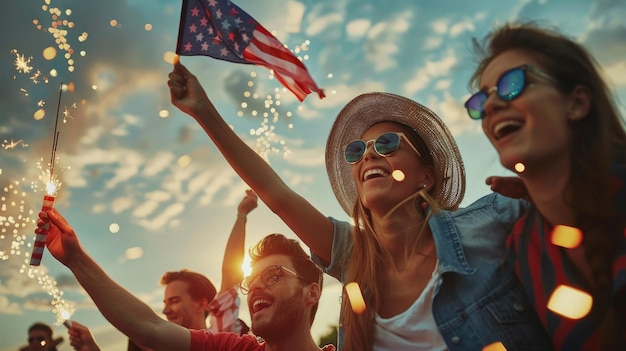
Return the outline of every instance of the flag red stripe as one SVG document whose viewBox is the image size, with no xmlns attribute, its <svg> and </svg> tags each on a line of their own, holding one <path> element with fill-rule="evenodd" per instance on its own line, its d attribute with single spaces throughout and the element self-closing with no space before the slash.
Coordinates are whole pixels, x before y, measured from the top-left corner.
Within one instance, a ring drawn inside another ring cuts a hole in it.
<svg viewBox="0 0 626 351">
<path fill-rule="evenodd" d="M 305 70 L 304 64 L 287 48 L 281 43 L 264 28 L 260 24 L 255 28 L 252 44 L 256 46 L 261 51 L 270 55 L 291 63 Z"/>
</svg>

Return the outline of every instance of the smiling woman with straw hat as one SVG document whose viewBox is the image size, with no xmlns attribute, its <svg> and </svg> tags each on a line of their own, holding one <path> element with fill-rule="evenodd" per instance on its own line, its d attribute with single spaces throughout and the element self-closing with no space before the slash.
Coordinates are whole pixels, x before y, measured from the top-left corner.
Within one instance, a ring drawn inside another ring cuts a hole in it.
<svg viewBox="0 0 626 351">
<path fill-rule="evenodd" d="M 356 314 L 349 307 L 347 297 L 342 308 L 342 350 L 354 351 L 375 350 L 479 350 L 498 342 L 509 350 L 550 350 L 550 344 L 535 315 L 530 313 L 528 301 L 511 268 L 504 264 L 504 239 L 511 225 L 525 210 L 525 203 L 493 194 L 480 199 L 465 209 L 458 209 L 465 187 L 464 169 L 456 144 L 445 126 L 434 113 L 418 103 L 396 95 L 384 93 L 364 94 L 351 101 L 340 113 L 330 134 L 326 152 L 327 168 L 334 191 L 344 210 L 353 217 L 355 225 L 328 217 L 287 186 L 265 161 L 243 142 L 225 122 L 211 103 L 196 77 L 180 64 L 176 64 L 168 82 L 173 104 L 197 120 L 238 174 L 259 196 L 311 249 L 319 265 L 344 283 L 357 282 L 361 288 L 366 307 L 364 313 Z"/>
</svg>

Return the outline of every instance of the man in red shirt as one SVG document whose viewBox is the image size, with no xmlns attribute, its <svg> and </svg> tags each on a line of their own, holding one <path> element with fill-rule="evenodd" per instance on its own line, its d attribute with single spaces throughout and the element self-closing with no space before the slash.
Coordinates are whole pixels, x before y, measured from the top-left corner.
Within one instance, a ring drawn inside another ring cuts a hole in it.
<svg viewBox="0 0 626 351">
<path fill-rule="evenodd" d="M 83 249 L 73 229 L 56 210 L 41 212 L 36 232 L 40 232 L 45 223 L 50 223 L 46 245 L 53 256 L 70 269 L 107 320 L 123 333 L 139 343 L 156 351 L 176 350 L 263 351 L 285 351 L 289 350 L 316 351 L 333 351 L 334 347 L 330 345 L 320 349 L 311 337 L 310 330 L 318 306 L 322 288 L 322 273 L 296 241 L 277 234 L 267 236 L 251 250 L 253 274 L 242 281 L 242 292 L 246 293 L 251 318 L 252 332 L 265 341 L 260 341 L 253 335 L 240 336 L 230 333 L 213 333 L 202 330 L 190 330 L 162 319 L 149 307 L 113 281 Z"/>
</svg>

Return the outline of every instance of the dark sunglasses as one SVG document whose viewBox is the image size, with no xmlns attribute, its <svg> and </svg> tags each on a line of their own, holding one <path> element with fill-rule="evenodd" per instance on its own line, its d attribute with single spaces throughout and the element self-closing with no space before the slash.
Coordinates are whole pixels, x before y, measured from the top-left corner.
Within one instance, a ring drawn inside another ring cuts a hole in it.
<svg viewBox="0 0 626 351">
<path fill-rule="evenodd" d="M 485 113 L 484 108 L 485 103 L 491 93 L 495 92 L 499 98 L 505 101 L 512 101 L 522 94 L 527 85 L 527 72 L 531 72 L 551 82 L 556 82 L 556 80 L 546 73 L 530 65 L 522 65 L 522 66 L 514 68 L 503 73 L 498 80 L 496 86 L 492 87 L 487 90 L 482 90 L 474 94 L 466 101 L 464 106 L 467 110 L 469 117 L 475 120 L 479 120 L 483 118 Z"/>
<path fill-rule="evenodd" d="M 40 337 L 30 337 L 27 339 L 28 343 L 32 343 L 34 341 L 38 341 L 36 342 L 40 343 L 45 340 L 45 337 L 44 337 L 38 336 Z"/>
<path fill-rule="evenodd" d="M 394 152 L 399 149 L 401 139 L 403 138 L 414 151 L 421 157 L 421 153 L 417 149 L 409 140 L 403 132 L 388 132 L 380 135 L 375 139 L 366 141 L 362 140 L 353 140 L 344 147 L 344 158 L 348 164 L 354 164 L 360 161 L 363 157 L 369 144 L 373 143 L 374 150 L 379 156 L 386 157 L 390 155 Z"/>
<path fill-rule="evenodd" d="M 279 281 L 280 277 L 286 276 L 283 272 L 288 273 L 297 278 L 307 281 L 308 280 L 295 272 L 289 269 L 279 265 L 274 266 L 269 266 L 259 273 L 245 277 L 240 284 L 239 288 L 242 294 L 246 295 L 249 293 L 251 284 L 258 278 L 261 278 L 261 282 L 267 287 L 275 285 Z"/>
</svg>

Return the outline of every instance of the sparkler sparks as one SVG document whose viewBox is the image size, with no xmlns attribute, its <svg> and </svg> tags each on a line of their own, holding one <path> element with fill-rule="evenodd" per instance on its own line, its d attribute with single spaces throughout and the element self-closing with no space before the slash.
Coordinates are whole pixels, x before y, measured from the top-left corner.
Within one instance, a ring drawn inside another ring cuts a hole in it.
<svg viewBox="0 0 626 351">
<path fill-rule="evenodd" d="M 14 255 L 18 256 L 23 254 L 27 254 L 27 250 L 22 252 L 22 248 L 25 244 L 27 236 L 21 232 L 27 227 L 35 222 L 31 218 L 34 212 L 31 208 L 29 211 L 26 207 L 26 192 L 22 188 L 23 178 L 22 182 L 16 181 L 4 187 L 0 196 L 0 260 L 8 260 L 10 256 Z"/>
<path fill-rule="evenodd" d="M 28 208 L 27 199 L 27 183 L 23 177 L 20 181 L 15 181 L 3 187 L 0 193 L 0 260 L 5 261 L 12 257 L 18 257 L 23 256 L 23 261 L 20 269 L 20 273 L 27 273 L 28 278 L 35 279 L 45 292 L 53 298 L 52 302 L 53 310 L 57 317 L 57 323 L 63 320 L 61 315 L 63 311 L 70 314 L 74 312 L 74 303 L 63 299 L 63 292 L 57 286 L 57 282 L 51 277 L 47 273 L 45 269 L 40 267 L 34 268 L 28 268 L 28 264 L 30 257 L 30 241 L 25 231 L 33 226 L 35 222 L 34 218 L 34 210 Z"/>
<path fill-rule="evenodd" d="M 45 270 L 40 267 L 30 267 L 27 272 L 28 277 L 32 279 L 36 279 L 38 283 L 47 294 L 52 297 L 52 310 L 56 317 L 56 325 L 60 325 L 72 315 L 75 311 L 75 304 L 70 301 L 66 301 L 63 297 L 63 292 L 58 288 L 56 280 L 48 275 Z M 22 267 L 21 272 L 26 272 L 26 263 Z"/>
<path fill-rule="evenodd" d="M 30 73 L 33 68 L 30 64 L 32 57 L 26 57 L 22 54 L 18 54 L 20 53 L 15 49 L 11 49 L 11 53 L 15 55 L 16 57 L 14 64 L 18 72 L 23 73 Z"/>
<path fill-rule="evenodd" d="M 64 109 L 63 114 L 64 118 L 63 119 L 63 123 L 67 123 L 68 118 L 69 119 L 73 119 L 73 118 L 70 113 L 71 108 L 72 109 L 76 109 L 78 104 L 74 103 L 68 108 L 67 105 Z"/>
<path fill-rule="evenodd" d="M 256 144 L 254 148 L 257 153 L 268 162 L 270 154 L 282 154 L 283 158 L 287 157 L 292 151 L 286 146 L 286 141 L 276 134 L 276 125 L 282 117 L 285 122 L 286 120 L 288 130 L 294 127 L 291 121 L 294 112 L 284 107 L 282 100 L 282 94 L 287 92 L 287 88 L 275 88 L 272 94 L 267 94 L 264 99 L 260 94 L 251 91 L 257 85 L 256 81 L 257 73 L 253 71 L 250 75 L 247 85 L 250 89 L 243 92 L 240 104 L 241 109 L 236 113 L 240 118 L 248 114 L 253 117 L 262 117 L 260 128 L 250 130 L 250 135 L 256 136 Z M 291 51 L 297 55 L 300 61 L 306 61 L 310 57 L 304 53 L 309 50 L 310 40 L 306 40 Z M 271 80 L 276 79 L 271 69 L 268 74 L 267 78 Z M 300 105 L 297 110 L 302 110 L 304 106 Z"/>
<path fill-rule="evenodd" d="M 22 148 L 25 148 L 29 145 L 23 142 L 25 141 L 21 140 L 14 141 L 12 138 L 10 142 L 9 142 L 6 140 L 4 140 L 1 146 L 2 148 L 6 150 L 13 149 L 19 145 L 22 145 Z"/>
</svg>

